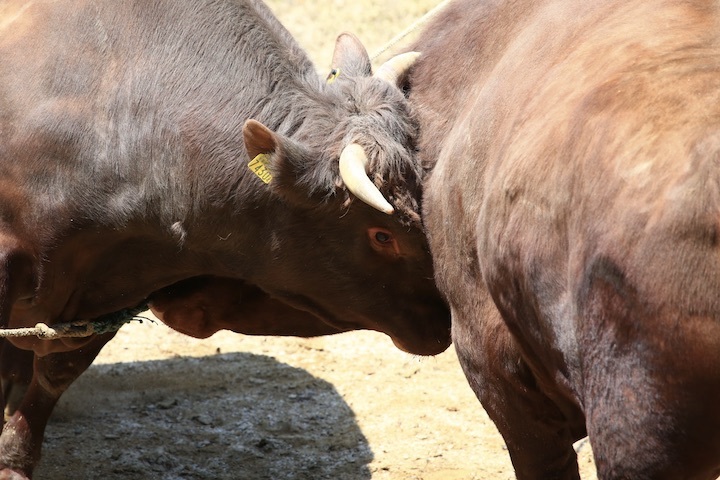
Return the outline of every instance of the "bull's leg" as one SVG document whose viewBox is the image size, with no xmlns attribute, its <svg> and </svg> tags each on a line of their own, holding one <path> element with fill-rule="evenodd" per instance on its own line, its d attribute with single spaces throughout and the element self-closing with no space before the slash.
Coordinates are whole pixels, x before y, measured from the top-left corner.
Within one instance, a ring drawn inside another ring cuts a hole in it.
<svg viewBox="0 0 720 480">
<path fill-rule="evenodd" d="M 15 303 L 21 299 L 28 299 L 34 296 L 37 284 L 38 274 L 33 248 L 23 244 L 20 239 L 3 229 L 0 233 L 0 327 L 7 327 L 11 312 Z M 0 379 L 2 383 L 2 406 L 4 411 L 7 407 L 16 408 L 18 400 L 29 383 L 32 370 L 32 354 L 21 351 L 14 346 L 7 340 L 0 339 Z"/>
<path fill-rule="evenodd" d="M 619 270 L 608 263 L 599 262 L 590 269 L 579 302 L 583 325 L 581 341 L 585 345 L 584 392 L 588 431 L 593 447 L 599 478 L 605 480 L 634 479 L 713 480 L 720 476 L 720 337 L 720 323 L 717 318 L 695 315 L 665 306 L 651 308 L 626 280 Z"/>
<path fill-rule="evenodd" d="M 102 348 L 114 335 L 114 332 L 97 336 L 82 348 L 72 351 L 52 354 L 42 357 L 35 357 L 33 375 L 29 388 L 17 410 L 6 423 L 0 436 L 0 479 L 19 479 L 30 478 L 34 467 L 40 459 L 41 447 L 45 428 L 54 407 L 60 397 L 75 380 L 88 368 Z"/>
<path fill-rule="evenodd" d="M 568 406 L 563 411 L 541 390 L 529 368 L 521 358 L 517 345 L 492 303 L 488 301 L 482 306 L 474 306 L 467 315 L 453 310 L 453 339 L 460 362 L 471 387 L 504 438 L 518 479 L 522 480 L 543 479 L 579 480 L 577 460 L 573 445 L 574 441 L 584 436 L 582 418 L 578 411 Z"/>
<path fill-rule="evenodd" d="M 9 418 L 17 409 L 28 388 L 32 378 L 34 355 L 32 351 L 20 349 L 15 346 L 3 338 L 0 342 L 0 380 L 4 404 L 4 419 Z"/>
</svg>

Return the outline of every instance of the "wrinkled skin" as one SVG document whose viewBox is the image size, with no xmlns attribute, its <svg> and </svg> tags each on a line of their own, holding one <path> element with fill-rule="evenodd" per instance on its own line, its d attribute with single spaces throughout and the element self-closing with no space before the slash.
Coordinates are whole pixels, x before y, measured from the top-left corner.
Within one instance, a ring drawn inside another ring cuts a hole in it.
<svg viewBox="0 0 720 480">
<path fill-rule="evenodd" d="M 62 1 L 6 2 L 0 13 L 0 262 L 0 319 L 3 326 L 12 328 L 95 318 L 147 303 L 160 319 L 181 332 L 203 339 L 221 328 L 248 334 L 315 336 L 362 328 L 386 332 L 400 349 L 425 356 L 440 353 L 450 344 L 449 311 L 434 282 L 432 264 L 419 215 L 423 171 L 413 157 L 418 129 L 401 89 L 372 74 L 367 52 L 354 36 L 340 35 L 332 64 L 343 73 L 328 85 L 289 35 L 262 3 L 248 0 L 198 3 L 194 1 Z M 39 458 L 44 427 L 55 403 L 69 385 L 86 369 L 112 334 L 44 341 L 30 337 L 13 339 L 1 347 L 3 391 L 16 391 L 14 383 L 30 384 L 25 397 L 12 394 L 11 415 L 0 437 L 0 478 L 28 478 Z M 391 216 L 358 201 L 346 190 L 337 170 L 340 154 L 349 143 L 359 144 L 369 159 L 369 176 L 395 210 Z M 272 179 L 268 185 L 247 168 L 249 161 L 261 153 Z"/>
</svg>

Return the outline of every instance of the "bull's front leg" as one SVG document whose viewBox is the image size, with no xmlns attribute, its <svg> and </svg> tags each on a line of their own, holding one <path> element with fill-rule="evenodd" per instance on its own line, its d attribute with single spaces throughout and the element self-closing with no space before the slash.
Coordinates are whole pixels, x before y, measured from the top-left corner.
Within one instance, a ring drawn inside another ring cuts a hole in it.
<svg viewBox="0 0 720 480">
<path fill-rule="evenodd" d="M 4 420 L 9 418 L 18 408 L 31 382 L 33 371 L 34 353 L 30 350 L 26 350 L 18 348 L 6 339 L 0 339 L 0 381 L 2 388 L 2 396 L 4 412 Z"/>
<path fill-rule="evenodd" d="M 0 436 L 0 480 L 30 479 L 33 471 L 40 458 L 44 431 L 54 407 L 61 396 L 69 387 L 91 364 L 105 344 L 113 337 L 114 332 L 96 336 L 81 348 L 71 351 L 51 354 L 41 357 L 36 355 L 34 359 L 33 374 L 28 390 L 18 408 L 6 422 Z"/>
</svg>

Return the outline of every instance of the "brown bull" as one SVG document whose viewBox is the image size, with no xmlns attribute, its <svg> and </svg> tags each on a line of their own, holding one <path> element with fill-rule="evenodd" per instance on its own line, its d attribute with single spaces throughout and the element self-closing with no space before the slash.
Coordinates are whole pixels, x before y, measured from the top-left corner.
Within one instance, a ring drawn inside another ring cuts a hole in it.
<svg viewBox="0 0 720 480">
<path fill-rule="evenodd" d="M 600 479 L 715 479 L 720 473 L 720 8 L 718 1 L 650 0 L 466 0 L 455 2 L 427 28 L 413 48 L 424 51 L 411 76 L 411 99 L 421 118 L 421 153 L 424 161 L 435 166 L 426 189 L 423 209 L 439 284 L 452 306 L 454 342 L 469 383 L 504 437 L 519 479 L 579 479 L 573 442 L 589 434 Z"/>
<path fill-rule="evenodd" d="M 386 332 L 401 349 L 418 354 L 436 354 L 449 346 L 449 313 L 433 281 L 432 263 L 419 220 L 418 201 L 423 172 L 413 157 L 418 129 L 397 80 L 415 55 L 396 58 L 373 74 L 367 52 L 351 34 L 339 37 L 331 83 L 320 77 L 306 55 L 261 2 L 254 0 L 82 0 L 8 1 L 0 4 L 0 325 L 8 327 L 91 319 L 148 303 L 161 319 L 181 332 L 203 338 L 222 328 L 249 334 L 321 335 L 362 328 Z M 92 361 L 112 333 L 85 339 L 66 340 L 12 339 L 14 345 L 34 352 L 34 369 L 29 389 L 0 435 L 0 478 L 30 476 L 39 455 L 45 425 L 56 400 Z M 28 367 L 9 349 L 0 356 L 6 387 Z"/>
</svg>

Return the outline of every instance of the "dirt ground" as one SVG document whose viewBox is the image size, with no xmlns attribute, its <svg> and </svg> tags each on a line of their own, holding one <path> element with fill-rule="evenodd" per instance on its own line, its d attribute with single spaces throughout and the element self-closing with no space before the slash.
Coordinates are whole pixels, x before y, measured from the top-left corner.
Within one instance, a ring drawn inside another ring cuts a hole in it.
<svg viewBox="0 0 720 480">
<path fill-rule="evenodd" d="M 241 480 L 510 480 L 515 477 L 501 438 L 467 385 L 452 349 L 432 358 L 415 357 L 399 351 L 386 336 L 372 332 L 355 332 L 313 339 L 250 337 L 223 332 L 203 341 L 177 334 L 163 325 L 149 322 L 127 324 L 104 350 L 89 371 L 78 380 L 62 398 L 47 429 L 43 460 L 34 477 L 38 480 L 76 479 Z M 595 479 L 588 445 L 582 444 L 579 455 L 584 480 Z"/>
<path fill-rule="evenodd" d="M 125 326 L 88 371 L 60 401 L 47 429 L 43 460 L 36 472 L 36 480 L 85 479 L 187 479 L 430 480 L 513 479 L 513 470 L 499 435 L 468 387 L 452 349 L 433 358 L 417 358 L 397 350 L 386 336 L 368 331 L 314 339 L 252 337 L 221 333 L 202 341 L 176 334 L 162 325 L 146 321 Z M 269 4 L 316 61 L 320 71 L 328 68 L 335 36 L 343 30 L 355 31 L 372 52 L 436 4 L 436 0 L 370 1 L 273 1 Z M 596 479 L 588 443 L 578 444 L 583 480 Z"/>
</svg>

